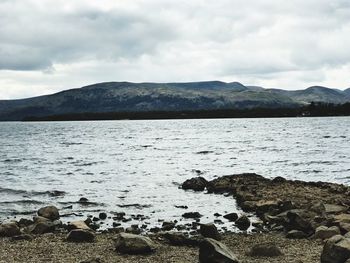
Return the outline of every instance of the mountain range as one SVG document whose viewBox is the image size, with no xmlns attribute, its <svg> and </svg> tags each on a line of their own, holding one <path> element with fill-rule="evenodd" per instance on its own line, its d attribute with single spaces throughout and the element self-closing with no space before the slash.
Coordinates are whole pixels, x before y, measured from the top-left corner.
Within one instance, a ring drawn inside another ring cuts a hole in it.
<svg viewBox="0 0 350 263">
<path fill-rule="evenodd" d="M 267 89 L 256 86 L 246 86 L 238 82 L 204 81 L 200 82 L 176 83 L 143 83 L 121 82 L 108 82 L 95 84 L 76 89 L 72 89 L 49 95 L 17 100 L 0 100 L 0 120 L 22 120 L 28 117 L 40 117 L 56 115 L 90 113 L 123 112 L 168 111 L 184 111 L 230 109 L 276 108 L 291 108 L 306 105 L 312 102 L 319 102 L 339 104 L 350 102 L 350 88 L 343 91 L 320 86 L 313 86 L 303 90 L 297 90 L 291 91 L 279 89 Z"/>
</svg>

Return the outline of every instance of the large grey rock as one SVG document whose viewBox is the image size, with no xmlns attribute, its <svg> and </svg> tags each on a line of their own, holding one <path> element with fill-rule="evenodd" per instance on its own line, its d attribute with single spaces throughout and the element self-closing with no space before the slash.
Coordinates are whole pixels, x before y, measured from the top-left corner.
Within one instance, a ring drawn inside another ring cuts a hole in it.
<svg viewBox="0 0 350 263">
<path fill-rule="evenodd" d="M 197 177 L 186 180 L 182 185 L 182 189 L 186 189 L 184 190 L 190 189 L 196 191 L 203 191 L 205 188 L 207 184 L 207 181 L 202 177 Z"/>
<path fill-rule="evenodd" d="M 333 236 L 341 234 L 340 233 L 340 229 L 336 226 L 329 227 L 329 228 L 325 226 L 321 226 L 317 228 L 316 228 L 314 236 L 315 239 L 322 239 L 322 240 L 330 238 Z"/>
<path fill-rule="evenodd" d="M 212 238 L 216 240 L 221 240 L 221 238 L 222 238 L 215 225 L 213 224 L 201 224 L 200 227 L 200 234 L 204 237 L 208 238 Z"/>
<path fill-rule="evenodd" d="M 84 242 L 92 242 L 95 240 L 95 236 L 93 232 L 91 231 L 86 230 L 82 229 L 77 229 L 70 231 L 66 239 L 69 242 L 79 242 L 77 243 Z"/>
<path fill-rule="evenodd" d="M 233 252 L 226 246 L 222 243 L 213 239 L 209 238 L 205 238 L 200 244 L 199 255 L 199 262 L 202 263 L 237 263 L 239 262 L 237 258 Z"/>
<path fill-rule="evenodd" d="M 143 254 L 150 253 L 155 251 L 156 247 L 155 243 L 149 238 L 147 237 L 138 235 L 126 233 L 120 233 L 114 238 L 116 250 L 122 253 L 131 254 Z"/>
<path fill-rule="evenodd" d="M 166 232 L 159 234 L 162 236 L 166 239 L 168 240 L 171 245 L 180 246 L 194 246 L 199 244 L 198 240 L 194 238 L 191 238 L 187 236 L 183 233 L 179 232 Z"/>
<path fill-rule="evenodd" d="M 44 217 L 53 221 L 59 219 L 60 216 L 59 213 L 58 209 L 54 206 L 47 206 L 39 209 L 37 213 L 38 213 L 39 216 Z"/>
<path fill-rule="evenodd" d="M 343 263 L 348 259 L 350 258 L 350 239 L 344 237 L 340 235 L 336 235 L 329 239 L 328 239 L 323 248 L 323 250 L 321 256 L 321 263 Z"/>
<path fill-rule="evenodd" d="M 16 223 L 5 223 L 0 225 L 0 237 L 11 237 L 16 236 L 21 234 L 21 232 L 19 228 Z"/>
<path fill-rule="evenodd" d="M 73 229 L 78 229 L 91 230 L 91 228 L 84 222 L 86 221 L 72 221 L 74 222 L 70 222 L 68 225 L 68 228 L 72 230 Z"/>
<path fill-rule="evenodd" d="M 283 254 L 281 251 L 275 244 L 271 243 L 266 243 L 262 244 L 258 244 L 252 247 L 249 253 L 250 256 L 257 257 L 275 257 L 283 255 Z"/>
</svg>

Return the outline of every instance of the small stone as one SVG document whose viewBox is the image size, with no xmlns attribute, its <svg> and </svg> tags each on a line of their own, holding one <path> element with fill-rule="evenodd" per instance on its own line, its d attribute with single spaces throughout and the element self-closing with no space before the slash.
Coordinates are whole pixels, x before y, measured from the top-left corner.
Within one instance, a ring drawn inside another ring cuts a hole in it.
<svg viewBox="0 0 350 263">
<path fill-rule="evenodd" d="M 163 231 L 167 231 L 171 230 L 175 227 L 175 223 L 173 222 L 163 222 L 162 225 L 162 229 Z"/>
</svg>

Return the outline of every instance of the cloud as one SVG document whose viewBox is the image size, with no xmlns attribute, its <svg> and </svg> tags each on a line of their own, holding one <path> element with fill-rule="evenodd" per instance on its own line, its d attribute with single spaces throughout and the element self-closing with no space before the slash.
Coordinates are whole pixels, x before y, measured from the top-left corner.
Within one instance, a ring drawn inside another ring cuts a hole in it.
<svg viewBox="0 0 350 263">
<path fill-rule="evenodd" d="M 169 0 L 105 0 L 97 1 L 77 0 L 73 1 L 61 0 L 1 0 L 0 8 L 0 98 L 15 98 L 42 94 L 101 81 L 115 80 L 142 81 L 191 81 L 209 79 L 234 81 L 265 86 L 272 85 L 282 88 L 304 88 L 312 84 L 328 85 L 343 88 L 350 86 L 348 77 L 350 54 L 347 50 L 350 43 L 350 5 L 348 0 L 311 0 L 307 1 L 297 0 L 286 2 L 282 5 L 274 0 L 225 0 L 213 1 L 207 0 L 179 1 Z M 338 79 L 330 79 L 336 75 Z"/>
</svg>

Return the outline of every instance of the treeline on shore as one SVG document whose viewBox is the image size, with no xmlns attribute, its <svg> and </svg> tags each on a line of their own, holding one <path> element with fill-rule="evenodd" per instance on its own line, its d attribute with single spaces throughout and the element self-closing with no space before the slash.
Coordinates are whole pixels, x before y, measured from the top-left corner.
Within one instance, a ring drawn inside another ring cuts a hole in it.
<svg viewBox="0 0 350 263">
<path fill-rule="evenodd" d="M 23 119 L 23 121 L 69 121 L 92 120 L 120 120 L 127 119 L 134 120 L 157 119 L 194 119 L 217 118 L 263 118 L 286 117 L 311 117 L 334 116 L 350 116 L 350 103 L 341 104 L 323 103 L 313 102 L 306 106 L 290 108 L 268 108 L 236 109 L 201 110 L 195 111 L 150 111 L 130 112 L 126 112 L 80 113 L 75 113 L 38 117 L 32 117 L 30 116 Z"/>
</svg>

